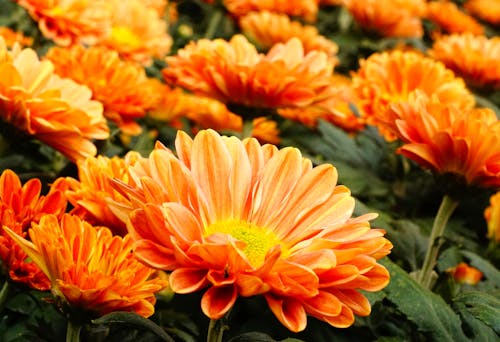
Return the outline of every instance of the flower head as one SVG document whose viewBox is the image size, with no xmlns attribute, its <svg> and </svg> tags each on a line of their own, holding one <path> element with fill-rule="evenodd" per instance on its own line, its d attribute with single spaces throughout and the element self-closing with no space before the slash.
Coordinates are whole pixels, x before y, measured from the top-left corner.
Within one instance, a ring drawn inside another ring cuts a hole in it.
<svg viewBox="0 0 500 342">
<path fill-rule="evenodd" d="M 102 103 L 104 107 L 104 115 L 107 119 L 112 121 L 126 133 L 134 135 L 140 133 L 141 128 L 135 120 L 145 116 L 147 111 L 155 107 L 160 100 L 161 92 L 163 88 L 160 81 L 147 77 L 143 67 L 133 62 L 121 60 L 117 52 L 100 47 L 83 48 L 85 47 L 76 45 L 70 48 L 55 47 L 50 49 L 45 57 L 55 65 L 55 72 L 60 76 L 71 79 L 80 84 L 85 85 L 92 90 L 92 98 Z"/>
<path fill-rule="evenodd" d="M 253 107 L 299 107 L 309 105 L 321 99 L 321 92 L 328 86 L 333 66 L 324 52 L 314 51 L 304 54 L 302 44 L 298 38 L 293 38 L 285 44 L 277 44 L 265 55 L 259 54 L 253 45 L 242 35 L 235 35 L 229 42 L 221 39 L 211 40 L 202 39 L 188 44 L 185 48 L 181 49 L 176 56 L 170 56 L 166 58 L 169 67 L 163 69 L 163 74 L 167 81 L 188 89 L 196 94 L 212 97 L 226 103 L 240 104 Z"/>
<path fill-rule="evenodd" d="M 500 37 L 487 38 L 486 36 L 475 36 L 471 34 L 454 35 L 442 36 L 435 41 L 430 52 L 431 56 L 445 64 L 447 68 L 449 68 L 462 77 L 470 84 L 477 87 L 492 88 L 500 89 L 500 63 L 498 63 L 500 56 Z"/>
<path fill-rule="evenodd" d="M 500 191 L 490 196 L 490 205 L 485 209 L 484 216 L 486 220 L 488 229 L 487 235 L 489 239 L 497 243 L 500 243 Z"/>
<path fill-rule="evenodd" d="M 447 270 L 447 271 L 457 282 L 461 284 L 476 285 L 481 279 L 483 275 L 482 272 L 475 268 L 468 265 L 463 261 L 456 266 Z"/>
<path fill-rule="evenodd" d="M 171 287 L 176 293 L 189 293 L 206 289 L 201 302 L 203 312 L 212 319 L 219 319 L 232 307 L 239 296 L 263 295 L 275 316 L 290 330 L 299 331 L 305 328 L 308 314 L 337 327 L 347 327 L 353 323 L 355 315 L 368 315 L 370 311 L 369 301 L 357 290 L 378 291 L 390 281 L 388 271 L 375 261 L 389 253 L 392 246 L 381 229 L 370 229 L 369 221 L 377 215 L 367 214 L 353 219 L 354 200 L 346 187 L 337 184 L 337 170 L 331 165 L 312 166 L 311 161 L 302 157 L 298 149 L 286 148 L 279 150 L 273 145 L 259 145 L 256 139 L 250 138 L 242 141 L 234 137 L 223 137 L 211 130 L 200 131 L 193 139 L 179 131 L 176 141 L 177 157 L 169 150 L 159 145 L 150 155 L 147 167 L 131 168 L 130 172 L 142 175 L 140 186 L 133 188 L 116 185 L 131 201 L 129 208 L 119 205 L 114 208 L 122 217 L 129 217 L 128 229 L 135 242 L 134 252 L 144 263 L 157 268 L 172 271 L 169 279 Z"/>
<path fill-rule="evenodd" d="M 66 208 L 66 201 L 61 191 L 55 186 L 51 187 L 49 193 L 45 196 L 40 195 L 42 185 L 39 179 L 35 178 L 28 180 L 23 186 L 17 174 L 7 168 L 0 176 L 0 259 L 8 272 L 11 279 L 15 281 L 24 283 L 38 290 L 46 290 L 50 288 L 50 283 L 48 279 L 38 267 L 32 262 L 28 262 L 26 254 L 8 235 L 4 230 L 4 226 L 21 236 L 25 236 L 32 223 L 37 223 L 44 215 L 53 214 L 59 216 L 63 214 Z"/>
<path fill-rule="evenodd" d="M 405 143 L 399 149 L 400 153 L 440 175 L 451 175 L 458 178 L 461 184 L 488 187 L 500 187 L 500 122 L 493 111 L 487 108 L 477 108 L 465 110 L 440 101 L 436 96 L 430 97 L 423 92 L 417 91 L 409 97 L 408 102 L 396 103 L 391 105 L 384 120 L 379 121 L 392 131 Z"/>
<path fill-rule="evenodd" d="M 467 89 L 463 80 L 457 77 L 441 63 L 412 51 L 405 51 L 395 50 L 388 52 L 374 53 L 365 60 L 360 60 L 360 68 L 352 76 L 354 89 L 359 99 L 357 103 L 362 114 L 369 124 L 377 124 L 378 117 L 384 116 L 389 104 L 396 102 L 403 102 L 417 89 L 429 95 L 436 95 L 442 103 L 452 104 L 464 109 L 471 109 L 475 104 L 475 100 L 472 94 Z M 390 132 L 385 131 L 382 126 L 382 132 L 387 139 L 391 140 L 395 138 Z"/>
<path fill-rule="evenodd" d="M 31 242 L 24 239 L 11 230 L 5 230 L 49 278 L 52 286 L 51 290 L 54 296 L 61 301 L 62 308 L 71 310 L 82 311 L 94 317 L 101 316 L 114 311 L 132 311 L 146 318 L 154 313 L 155 294 L 168 284 L 155 275 L 155 271 L 139 262 L 132 253 L 132 241 L 129 236 L 121 237 L 112 235 L 111 231 L 105 227 L 97 228 L 75 216 L 64 214 L 60 220 L 55 215 L 46 215 L 29 230 Z"/>
<path fill-rule="evenodd" d="M 237 17 L 243 16 L 251 12 L 260 11 L 267 11 L 275 13 L 284 14 L 297 17 L 301 17 L 310 22 L 315 21 L 318 10 L 318 0 L 303 1 L 299 0 L 223 0 L 223 3 L 229 12 Z"/>
<path fill-rule="evenodd" d="M 22 32 L 16 32 L 11 29 L 7 27 L 0 27 L 0 37 L 4 37 L 3 38 L 7 47 L 13 47 L 14 43 L 18 43 L 23 46 L 28 46 L 32 45 L 33 41 L 32 37 L 28 37 L 24 36 Z"/>
<path fill-rule="evenodd" d="M 459 9 L 455 3 L 447 0 L 440 0 L 438 1 L 433 1 L 428 3 L 427 18 L 438 25 L 445 33 L 464 33 L 468 32 L 474 34 L 480 35 L 484 33 L 484 27 L 472 17 Z"/>
<path fill-rule="evenodd" d="M 26 134 L 31 135 L 62 153 L 73 161 L 96 154 L 96 148 L 91 139 L 106 139 L 110 133 L 105 119 L 102 113 L 103 109 L 101 102 L 91 100 L 92 93 L 89 88 L 78 84 L 69 79 L 61 78 L 53 73 L 54 67 L 50 61 L 40 61 L 34 50 L 28 48 L 23 50 L 15 49 L 11 52 L 6 49 L 3 39 L 0 37 L 0 103 L 0 118 L 20 131 Z"/>
<path fill-rule="evenodd" d="M 500 0 L 467 0 L 463 5 L 466 10 L 473 15 L 491 24 L 496 25 L 500 24 Z"/>
</svg>

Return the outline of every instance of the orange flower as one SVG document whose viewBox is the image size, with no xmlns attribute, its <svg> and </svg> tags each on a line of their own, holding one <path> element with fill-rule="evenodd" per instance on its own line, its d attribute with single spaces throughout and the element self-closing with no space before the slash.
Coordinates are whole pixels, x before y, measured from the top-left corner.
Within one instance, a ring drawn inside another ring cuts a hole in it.
<svg viewBox="0 0 500 342">
<path fill-rule="evenodd" d="M 430 98 L 423 92 L 417 91 L 410 95 L 407 102 L 395 103 L 390 106 L 385 119 L 386 128 L 393 131 L 405 144 L 398 149 L 400 153 L 439 174 L 449 174 L 458 178 L 461 183 L 486 187 L 500 187 L 500 122 L 493 111 L 487 108 L 461 109 L 449 104 L 440 102 L 436 95 Z"/>
<path fill-rule="evenodd" d="M 484 27 L 472 17 L 459 9 L 455 3 L 447 0 L 440 0 L 438 1 L 433 1 L 428 3 L 428 10 L 427 15 L 428 19 L 435 23 L 447 33 L 463 33 L 468 32 L 473 34 L 480 35 L 484 33 Z"/>
<path fill-rule="evenodd" d="M 147 65 L 151 64 L 153 58 L 163 58 L 169 51 L 172 44 L 172 39 L 168 34 L 167 22 L 152 8 L 147 7 L 145 4 L 138 0 L 114 0 L 110 2 L 112 6 L 111 31 L 104 39 L 99 41 L 98 44 L 117 51 L 125 59 L 132 60 Z"/>
<path fill-rule="evenodd" d="M 423 29 L 419 15 L 425 13 L 425 2 L 422 0 L 409 1 L 393 0 L 345 0 L 344 4 L 357 23 L 366 30 L 375 32 L 385 37 L 423 37 Z"/>
<path fill-rule="evenodd" d="M 12 47 L 15 43 L 19 43 L 23 46 L 28 46 L 32 45 L 33 41 L 34 40 L 30 37 L 26 37 L 20 32 L 16 32 L 7 27 L 0 27 L 0 37 L 4 37 L 3 38 L 7 47 Z"/>
<path fill-rule="evenodd" d="M 129 236 L 123 237 L 113 236 L 110 230 L 105 227 L 96 228 L 76 216 L 64 214 L 60 220 L 55 215 L 46 215 L 42 217 L 39 224 L 34 224 L 29 232 L 32 242 L 25 240 L 7 227 L 6 231 L 50 279 L 52 292 L 65 309 L 82 311 L 93 316 L 101 316 L 114 311 L 132 311 L 147 318 L 154 313 L 155 294 L 167 285 L 166 281 L 159 278 L 152 269 L 139 262 L 132 253 L 132 241 Z"/>
<path fill-rule="evenodd" d="M 430 52 L 431 56 L 445 64 L 449 68 L 465 79 L 470 85 L 478 87 L 487 87 L 500 88 L 500 57 L 500 37 L 488 38 L 484 36 L 475 36 L 471 34 L 463 34 L 461 35 L 455 35 L 443 36 L 435 41 Z"/>
<path fill-rule="evenodd" d="M 250 12 L 259 11 L 268 11 L 276 13 L 284 14 L 296 17 L 301 17 L 309 22 L 315 21 L 318 10 L 318 0 L 303 1 L 299 0 L 223 0 L 224 5 L 230 13 L 238 17 L 244 16 Z"/>
<path fill-rule="evenodd" d="M 48 279 L 38 267 L 32 262 L 27 261 L 27 255 L 14 242 L 5 232 L 3 228 L 8 227 L 17 234 L 21 236 L 25 236 L 32 222 L 36 223 L 45 215 L 49 214 L 62 215 L 66 208 L 66 201 L 62 193 L 57 187 L 52 186 L 47 196 L 40 196 L 41 186 L 40 180 L 35 178 L 29 180 L 23 186 L 17 175 L 12 171 L 8 169 L 3 171 L 0 177 L 0 258 L 11 279 L 15 281 L 25 283 L 33 288 L 44 291 L 50 289 L 50 283 Z"/>
<path fill-rule="evenodd" d="M 102 225 L 110 228 L 117 235 L 125 235 L 127 231 L 124 223 L 111 212 L 107 205 L 107 200 L 110 199 L 116 202 L 125 201 L 121 195 L 113 189 L 110 183 L 110 178 L 114 178 L 119 179 L 127 184 L 134 184 L 134 180 L 130 179 L 128 175 L 128 167 L 139 162 L 142 158 L 139 153 L 130 150 L 124 158 L 116 157 L 109 158 L 104 156 L 90 157 L 77 163 L 78 169 L 78 180 L 70 177 L 56 179 L 56 183 L 60 189 L 65 189 L 65 195 L 73 207 L 71 213 L 78 216 L 94 225 Z"/>
<path fill-rule="evenodd" d="M 28 49 L 8 51 L 2 38 L 0 37 L 0 99 L 0 118 L 20 131 L 33 136 L 62 153 L 73 161 L 95 155 L 96 148 L 90 139 L 106 139 L 110 133 L 102 113 L 102 103 L 91 100 L 91 92 L 87 87 L 80 85 L 69 79 L 61 78 L 53 73 L 53 64 L 49 61 L 40 61 L 34 50 Z"/>
<path fill-rule="evenodd" d="M 329 84 L 333 66 L 324 52 L 314 51 L 304 55 L 302 44 L 298 38 L 293 38 L 285 44 L 277 44 L 265 56 L 258 53 L 253 45 L 242 35 L 236 35 L 228 42 L 221 39 L 209 40 L 203 39 L 190 43 L 175 56 L 170 56 L 166 58 L 168 65 L 162 72 L 167 81 L 188 89 L 198 95 L 208 96 L 226 103 L 240 104 L 252 107 L 299 107 L 306 106 L 321 100 L 320 94 Z"/>
<path fill-rule="evenodd" d="M 279 150 L 273 145 L 260 146 L 256 139 L 250 138 L 242 141 L 234 137 L 222 137 L 212 130 L 199 131 L 193 140 L 180 130 L 175 143 L 178 157 L 159 144 L 150 155 L 148 167 L 137 171 L 142 175 L 140 187 L 117 186 L 132 201 L 128 209 L 120 204 L 113 208 L 124 218 L 129 217 L 128 230 L 135 241 L 134 250 L 139 259 L 152 267 L 172 271 L 169 278 L 171 288 L 178 293 L 190 293 L 207 288 L 201 301 L 202 311 L 212 319 L 218 319 L 229 311 L 239 296 L 263 295 L 277 318 L 289 329 L 296 332 L 305 329 L 308 314 L 337 327 L 348 327 L 354 322 L 354 314 L 364 316 L 370 314 L 370 303 L 358 290 L 378 291 L 389 282 L 389 272 L 375 261 L 388 254 L 392 246 L 381 229 L 370 229 L 369 221 L 377 215 L 369 214 L 352 219 L 354 200 L 346 187 L 337 184 L 337 171 L 331 164 L 313 167 L 310 160 L 303 158 L 298 149 L 286 148 Z M 131 175 L 136 172 L 136 168 L 130 168 Z M 145 203 L 137 208 L 139 202 Z"/>
<path fill-rule="evenodd" d="M 117 52 L 100 47 L 93 47 L 86 49 L 81 46 L 76 45 L 70 48 L 62 48 L 56 47 L 49 50 L 46 56 L 55 66 L 55 71 L 58 75 L 71 79 L 80 84 L 88 86 L 92 91 L 92 98 L 104 104 L 104 114 L 106 118 L 112 121 L 126 133 L 134 135 L 141 133 L 141 128 L 135 120 L 145 116 L 147 111 L 156 106 L 160 99 L 162 89 L 161 82 L 156 79 L 147 78 L 144 68 L 133 62 L 120 60 Z"/>
<path fill-rule="evenodd" d="M 293 37 L 299 38 L 302 43 L 305 53 L 315 50 L 323 51 L 331 58 L 334 65 L 338 64 L 338 60 L 336 56 L 338 49 L 337 44 L 321 35 L 316 27 L 309 25 L 303 25 L 297 21 L 293 21 L 286 15 L 264 11 L 259 12 L 252 12 L 240 18 L 239 23 L 243 32 L 251 41 L 255 42 L 261 47 L 267 50 L 277 43 L 285 43 Z"/>
<path fill-rule="evenodd" d="M 108 33 L 111 13 L 108 1 L 104 0 L 94 0 L 90 1 L 84 0 L 14 0 L 21 6 L 25 8 L 33 19 L 38 22 L 40 29 L 44 36 L 53 40 L 57 45 L 67 46 L 76 43 L 93 44 L 99 39 Z"/>
<path fill-rule="evenodd" d="M 473 96 L 467 89 L 463 80 L 457 77 L 441 63 L 426 57 L 416 52 L 395 50 L 390 52 L 375 53 L 365 60 L 360 60 L 360 68 L 352 75 L 353 81 L 353 87 L 359 99 L 357 105 L 369 124 L 376 124 L 379 117 L 385 115 L 388 105 L 392 103 L 405 101 L 417 88 L 429 95 L 436 95 L 441 102 L 455 105 L 464 109 L 470 109 L 476 104 Z M 391 140 L 396 137 L 381 126 L 385 139 Z"/>
<path fill-rule="evenodd" d="M 495 243 L 500 243 L 500 191 L 490 196 L 490 206 L 485 209 L 484 216 L 487 222 L 488 232 L 487 236 L 491 240 L 497 242 Z"/>
<path fill-rule="evenodd" d="M 485 21 L 494 25 L 500 24 L 500 0 L 468 0 L 463 5 L 466 10 L 473 15 Z"/>
<path fill-rule="evenodd" d="M 483 275 L 482 272 L 475 268 L 470 266 L 463 262 L 461 262 L 456 266 L 447 270 L 447 271 L 457 282 L 461 284 L 476 285 L 481 279 Z"/>
</svg>

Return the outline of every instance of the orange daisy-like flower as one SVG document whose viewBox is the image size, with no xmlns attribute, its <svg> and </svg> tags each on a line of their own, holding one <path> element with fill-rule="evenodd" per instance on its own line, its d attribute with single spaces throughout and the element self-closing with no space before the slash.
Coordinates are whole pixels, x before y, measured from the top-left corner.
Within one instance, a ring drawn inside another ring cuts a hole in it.
<svg viewBox="0 0 500 342">
<path fill-rule="evenodd" d="M 105 119 L 102 113 L 103 109 L 101 102 L 91 100 L 92 93 L 89 88 L 78 84 L 69 79 L 61 78 L 53 73 L 54 67 L 50 61 L 40 61 L 34 50 L 28 49 L 8 51 L 2 38 L 0 37 L 0 99 L 0 118 L 21 131 L 33 136 L 62 153 L 73 161 L 96 154 L 96 148 L 91 139 L 106 139 L 109 135 L 109 130 Z"/>
<path fill-rule="evenodd" d="M 266 11 L 288 15 L 297 17 L 301 17 L 307 21 L 311 22 L 315 21 L 318 10 L 318 0 L 305 1 L 297 0 L 223 0 L 224 5 L 230 13 L 238 17 L 244 16 L 251 12 Z"/>
<path fill-rule="evenodd" d="M 159 144 L 150 155 L 147 169 L 143 167 L 136 172 L 142 175 L 140 187 L 116 186 L 132 200 L 128 211 L 122 204 L 114 208 L 123 217 L 129 217 L 128 228 L 135 242 L 134 251 L 138 258 L 152 267 L 172 271 L 169 278 L 171 288 L 178 293 L 190 293 L 207 288 L 201 301 L 202 311 L 212 319 L 219 319 L 230 310 L 239 296 L 263 295 L 278 320 L 289 329 L 296 332 L 305 329 L 308 314 L 337 327 L 348 327 L 353 323 L 355 314 L 364 316 L 370 314 L 370 303 L 358 290 L 378 291 L 389 282 L 389 272 L 376 261 L 390 252 L 392 244 L 383 237 L 385 231 L 371 228 L 368 221 L 375 218 L 375 213 L 353 218 L 354 200 L 346 187 L 337 184 L 336 168 L 327 164 L 315 167 L 295 148 L 278 149 L 272 145 L 260 146 L 256 139 L 250 138 L 242 141 L 234 137 L 222 137 L 212 130 L 198 132 L 194 139 L 180 131 L 175 142 L 178 158 L 169 150 Z"/>
<path fill-rule="evenodd" d="M 473 285 L 477 285 L 483 276 L 482 272 L 475 268 L 470 266 L 463 262 L 461 262 L 456 266 L 447 270 L 447 271 L 458 283 L 463 284 Z"/>
<path fill-rule="evenodd" d="M 463 5 L 466 10 L 473 15 L 483 20 L 492 24 L 496 25 L 500 24 L 500 0 L 468 0 Z"/>
<path fill-rule="evenodd" d="M 133 62 L 120 60 L 118 52 L 100 47 L 91 47 L 87 49 L 78 45 L 69 48 L 62 48 L 56 47 L 49 50 L 46 56 L 55 66 L 55 71 L 58 75 L 71 79 L 80 84 L 88 86 L 92 91 L 92 98 L 101 102 L 104 107 L 104 116 L 115 123 L 125 133 L 134 135 L 141 133 L 141 128 L 135 120 L 145 116 L 147 111 L 155 107 L 160 100 L 163 87 L 157 79 L 148 78 L 143 67 Z"/>
<path fill-rule="evenodd" d="M 264 49 L 268 49 L 278 43 L 285 43 L 295 36 L 301 40 L 305 53 L 315 50 L 324 51 L 329 57 L 333 58 L 334 64 L 338 64 L 338 60 L 336 56 L 338 49 L 337 44 L 321 35 L 316 27 L 309 25 L 303 25 L 297 21 L 292 21 L 287 15 L 265 11 L 260 12 L 252 12 L 240 18 L 239 23 L 243 32 L 251 41 L 255 42 Z"/>
<path fill-rule="evenodd" d="M 66 208 L 66 201 L 61 191 L 54 186 L 50 190 L 46 196 L 41 196 L 40 193 L 42 186 L 40 180 L 35 178 L 31 179 L 22 185 L 18 176 L 12 171 L 7 169 L 3 171 L 0 177 L 0 258 L 4 267 L 12 280 L 28 284 L 31 287 L 42 291 L 50 289 L 50 283 L 48 279 L 44 274 L 33 262 L 27 261 L 27 256 L 17 244 L 4 232 L 4 227 L 8 227 L 17 234 L 24 237 L 32 223 L 36 223 L 45 215 L 49 214 L 62 215 Z"/>
<path fill-rule="evenodd" d="M 423 31 L 422 24 L 419 15 L 425 12 L 425 2 L 421 0 L 417 1 L 385 0 L 366 0 L 362 1 L 356 0 L 345 0 L 344 4 L 357 23 L 364 29 L 370 31 L 375 32 L 385 37 L 423 37 Z"/>
<path fill-rule="evenodd" d="M 484 33 L 484 27 L 472 17 L 459 9 L 455 3 L 447 0 L 440 0 L 438 1 L 433 1 L 428 3 L 427 18 L 438 25 L 443 30 L 448 33 L 470 33 L 480 35 Z"/>
<path fill-rule="evenodd" d="M 151 64 L 153 58 L 163 58 L 170 50 L 172 43 L 172 39 L 168 34 L 167 24 L 153 8 L 148 7 L 139 0 L 111 0 L 112 8 L 111 31 L 104 39 L 99 41 L 98 44 L 117 51 L 123 58 L 139 62 L 145 65 Z"/>
<path fill-rule="evenodd" d="M 104 156 L 90 157 L 77 163 L 78 169 L 78 180 L 70 177 L 62 178 L 57 179 L 55 183 L 60 189 L 64 189 L 65 195 L 73 207 L 71 213 L 80 217 L 93 225 L 100 225 L 108 227 L 117 235 L 125 235 L 127 231 L 124 223 L 111 212 L 107 205 L 107 198 L 117 202 L 123 201 L 128 202 L 111 186 L 110 179 L 112 178 L 119 179 L 127 184 L 134 184 L 133 180 L 128 177 L 128 168 L 141 160 L 142 158 L 139 153 L 132 151 L 127 153 L 124 158 L 116 157 L 109 158 Z"/>
<path fill-rule="evenodd" d="M 500 57 L 500 37 L 488 38 L 484 36 L 477 36 L 470 34 L 455 35 L 442 36 L 435 41 L 429 53 L 433 57 L 443 63 L 449 68 L 465 79 L 469 84 L 479 87 L 485 87 L 500 88 Z"/>
<path fill-rule="evenodd" d="M 488 232 L 487 237 L 496 243 L 500 243 L 500 191 L 490 196 L 490 205 L 485 209 L 484 216 L 487 222 Z"/>
<path fill-rule="evenodd" d="M 379 116 L 383 116 L 387 110 L 387 106 L 391 103 L 405 101 L 411 93 L 418 89 L 429 95 L 436 95 L 441 102 L 454 105 L 464 109 L 472 108 L 475 104 L 475 100 L 472 94 L 467 89 L 463 80 L 455 76 L 453 72 L 445 67 L 445 65 L 430 58 L 424 56 L 417 52 L 395 50 L 390 52 L 375 53 L 365 60 L 360 60 L 360 68 L 352 76 L 354 89 L 359 99 L 357 103 L 362 115 L 366 118 L 367 123 L 376 125 Z M 381 131 L 388 140 L 394 140 L 395 136 L 381 127 Z"/>
<path fill-rule="evenodd" d="M 110 19 L 111 13 L 108 1 L 102 0 L 14 0 L 20 5 L 25 8 L 33 19 L 38 22 L 40 29 L 44 36 L 53 40 L 57 45 L 67 46 L 76 43 L 93 44 L 107 34 L 110 26 Z"/>
<path fill-rule="evenodd" d="M 13 47 L 14 43 L 18 43 L 23 46 L 28 46 L 32 45 L 33 41 L 33 38 L 24 36 L 22 32 L 16 32 L 11 29 L 7 27 L 0 27 L 0 37 L 4 37 L 3 38 L 7 47 Z"/>
<path fill-rule="evenodd" d="M 163 75 L 167 81 L 188 89 L 198 95 L 203 95 L 217 99 L 225 103 L 241 104 L 252 107 L 299 107 L 306 106 L 321 100 L 321 93 L 329 84 L 333 65 L 324 52 L 314 51 L 304 54 L 302 44 L 298 38 L 293 38 L 285 44 L 276 44 L 265 56 L 258 53 L 254 46 L 242 35 L 235 35 L 229 42 L 221 39 L 211 40 L 202 39 L 191 43 L 179 51 L 177 55 L 167 57 L 168 68 L 163 69 Z"/>
<path fill-rule="evenodd" d="M 107 227 L 95 227 L 75 216 L 64 214 L 60 220 L 55 215 L 47 215 L 41 218 L 39 224 L 34 224 L 29 233 L 31 242 L 24 239 L 11 230 L 5 230 L 49 278 L 52 286 L 51 291 L 65 309 L 80 311 L 96 316 L 101 316 L 114 311 L 131 311 L 147 318 L 154 313 L 155 294 L 168 284 L 155 275 L 156 271 L 140 263 L 132 253 L 132 241 L 130 236 L 121 237 L 113 235 Z"/>
<path fill-rule="evenodd" d="M 447 103 L 442 103 L 435 95 L 431 98 L 421 91 L 417 91 L 405 102 L 392 104 L 386 114 L 384 119 L 380 119 L 381 124 L 386 124 L 386 128 L 392 131 L 403 141 L 404 145 L 399 148 L 399 152 L 423 166 L 441 175 L 448 174 L 457 177 L 459 181 L 468 185 L 488 187 L 500 187 L 500 122 L 493 111 L 487 108 L 461 109 Z"/>
</svg>

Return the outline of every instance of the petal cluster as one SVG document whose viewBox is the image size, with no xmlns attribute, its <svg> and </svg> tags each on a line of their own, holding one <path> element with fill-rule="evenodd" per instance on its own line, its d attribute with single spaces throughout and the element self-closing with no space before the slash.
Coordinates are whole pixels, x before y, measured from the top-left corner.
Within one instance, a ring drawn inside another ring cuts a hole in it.
<svg viewBox="0 0 500 342">
<path fill-rule="evenodd" d="M 471 16 L 459 9 L 457 5 L 450 1 L 440 0 L 438 1 L 433 1 L 428 3 L 427 18 L 438 25 L 445 33 L 470 33 L 478 35 L 484 34 L 484 28 L 480 23 Z"/>
<path fill-rule="evenodd" d="M 374 291 L 382 289 L 389 281 L 388 271 L 376 261 L 389 253 L 392 246 L 381 229 L 370 229 L 369 221 L 377 215 L 371 214 L 353 218 L 354 200 L 346 187 L 337 184 L 336 168 L 327 164 L 315 167 L 294 148 L 277 149 L 274 145 L 261 145 L 252 137 L 242 141 L 234 137 L 224 137 L 211 130 L 201 131 L 192 139 L 180 131 L 175 142 L 177 157 L 169 150 L 159 144 L 148 158 L 148 163 L 131 168 L 130 173 L 136 174 L 141 183 L 136 187 L 125 186 L 120 182 L 114 182 L 120 191 L 129 198 L 128 208 L 122 204 L 113 207 L 120 217 L 128 217 L 128 230 L 135 241 L 134 251 L 138 258 L 152 267 L 172 271 L 168 281 L 176 293 L 189 293 L 205 289 L 201 304 L 204 314 L 213 319 L 221 318 L 232 307 L 239 296 L 263 295 L 272 311 L 281 323 L 294 332 L 305 329 L 308 314 L 337 327 L 348 327 L 354 322 L 354 315 L 369 315 L 371 305 L 359 290 Z"/>
<path fill-rule="evenodd" d="M 500 243 L 500 191 L 490 196 L 490 205 L 485 209 L 484 216 L 486 220 L 487 224 L 488 231 L 487 235 L 489 239 L 496 242 L 496 243 Z"/>
<path fill-rule="evenodd" d="M 259 11 L 269 11 L 275 13 L 284 14 L 297 17 L 300 17 L 310 22 L 315 21 L 318 10 L 318 0 L 305 1 L 297 0 L 223 0 L 224 5 L 230 13 L 238 17 L 244 16 L 250 12 Z"/>
</svg>

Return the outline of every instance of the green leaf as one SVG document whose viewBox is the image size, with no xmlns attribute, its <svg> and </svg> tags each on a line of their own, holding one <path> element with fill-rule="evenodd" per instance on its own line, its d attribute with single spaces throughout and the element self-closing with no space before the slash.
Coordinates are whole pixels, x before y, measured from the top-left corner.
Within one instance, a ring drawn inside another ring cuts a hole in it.
<svg viewBox="0 0 500 342">
<path fill-rule="evenodd" d="M 466 258 L 470 260 L 470 264 L 475 267 L 479 269 L 484 275 L 489 280 L 498 287 L 500 286 L 500 271 L 493 265 L 488 261 L 482 258 L 475 253 L 468 251 L 464 250 L 460 252 L 466 257 Z"/>
<path fill-rule="evenodd" d="M 491 327 L 496 333 L 500 335 L 500 299 L 487 293 L 475 291 L 459 294 L 453 301 L 457 305 L 464 305 L 470 313 L 476 318 Z"/>
<path fill-rule="evenodd" d="M 451 309 L 441 297 L 430 291 L 422 287 L 417 283 L 402 269 L 386 257 L 379 262 L 387 268 L 391 275 L 391 280 L 388 286 L 384 290 L 389 301 L 396 305 L 399 310 L 411 321 L 416 324 L 417 328 L 424 333 L 433 341 L 466 341 L 467 339 L 462 330 L 460 320 L 456 313 Z"/>
<path fill-rule="evenodd" d="M 130 327 L 131 326 L 152 332 L 163 339 L 165 341 L 174 342 L 174 339 L 167 334 L 163 329 L 152 321 L 141 316 L 137 314 L 129 312 L 114 312 L 91 321 L 94 324 L 102 324 L 106 325 L 117 324 L 125 325 Z"/>
<path fill-rule="evenodd" d="M 263 333 L 257 332 L 248 332 L 236 336 L 230 339 L 228 342 L 277 342 L 277 341 L 268 335 Z"/>
</svg>

